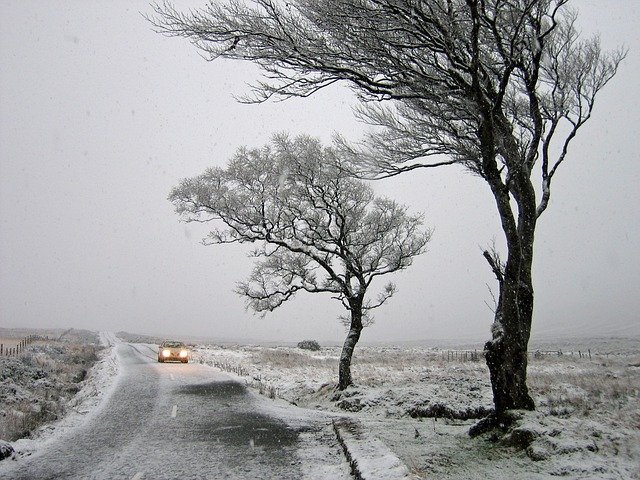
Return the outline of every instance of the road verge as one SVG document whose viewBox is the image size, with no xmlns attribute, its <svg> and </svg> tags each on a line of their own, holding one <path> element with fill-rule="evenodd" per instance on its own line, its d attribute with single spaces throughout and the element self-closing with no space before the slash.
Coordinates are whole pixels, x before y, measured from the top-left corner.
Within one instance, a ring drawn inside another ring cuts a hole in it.
<svg viewBox="0 0 640 480">
<path fill-rule="evenodd" d="M 340 418 L 333 420 L 333 427 L 338 440 L 351 467 L 352 475 L 358 480 L 406 480 L 411 478 L 408 469 L 400 459 L 388 449 L 386 445 L 377 438 L 366 432 L 360 422 L 355 419 Z"/>
</svg>

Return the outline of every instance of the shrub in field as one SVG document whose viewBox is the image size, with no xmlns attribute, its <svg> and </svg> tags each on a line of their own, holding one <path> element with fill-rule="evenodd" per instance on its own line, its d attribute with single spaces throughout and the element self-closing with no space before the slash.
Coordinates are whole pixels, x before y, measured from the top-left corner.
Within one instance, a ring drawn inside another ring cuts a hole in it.
<svg viewBox="0 0 640 480">
<path fill-rule="evenodd" d="M 297 344 L 297 348 L 304 349 L 314 351 L 319 351 L 321 348 L 318 342 L 314 340 L 303 340 Z"/>
</svg>

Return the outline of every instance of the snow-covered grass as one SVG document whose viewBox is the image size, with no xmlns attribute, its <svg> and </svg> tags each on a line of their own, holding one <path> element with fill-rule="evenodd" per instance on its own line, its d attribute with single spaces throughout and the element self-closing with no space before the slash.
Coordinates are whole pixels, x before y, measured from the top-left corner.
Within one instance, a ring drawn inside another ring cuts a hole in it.
<svg viewBox="0 0 640 480">
<path fill-rule="evenodd" d="M 60 419 L 78 400 L 78 393 L 81 389 L 89 371 L 99 357 L 101 348 L 99 338 L 85 331 L 74 331 L 51 332 L 50 340 L 38 342 L 28 346 L 19 356 L 9 357 L 0 357 L 0 440 L 10 441 L 34 437 L 39 429 L 44 425 Z"/>
<path fill-rule="evenodd" d="M 414 417 L 437 416 L 456 418 L 474 418 L 484 416 L 491 408 L 490 388 L 486 366 L 481 362 L 446 362 L 437 350 L 361 347 L 355 352 L 352 370 L 356 385 L 343 392 L 336 392 L 333 387 L 336 382 L 338 360 L 340 351 L 338 347 L 323 348 L 321 352 L 312 352 L 291 347 L 279 347 L 273 348 L 253 346 L 223 347 L 201 346 L 193 354 L 194 361 L 209 364 L 243 376 L 251 386 L 266 391 L 273 391 L 276 395 L 300 406 L 355 412 L 363 411 L 372 415 L 389 417 L 410 416 Z"/>
<path fill-rule="evenodd" d="M 468 429 L 492 408 L 488 371 L 483 361 L 446 361 L 450 357 L 437 348 L 357 347 L 352 371 L 356 384 L 342 393 L 335 389 L 340 348 L 332 347 L 316 352 L 290 347 L 200 345 L 195 349 L 192 360 L 231 372 L 269 398 L 277 397 L 299 406 L 333 412 L 331 416 L 348 417 L 360 424 L 365 440 L 364 451 L 379 439 L 407 466 L 412 478 L 519 479 L 569 478 L 640 479 L 640 341 L 634 340 L 615 351 L 610 348 L 615 342 L 606 342 L 606 354 L 593 351 L 591 357 L 565 354 L 572 346 L 563 342 L 564 355 L 531 356 L 529 367 L 529 384 L 537 406 L 536 412 L 513 412 L 511 424 L 501 430 L 470 439 Z M 72 331 L 54 332 L 51 342 L 33 346 L 21 357 L 0 359 L 0 437 L 7 440 L 28 431 L 37 441 L 21 439 L 12 445 L 26 455 L 40 442 L 54 438 L 58 433 L 81 423 L 113 386 L 118 366 L 113 349 L 98 350 L 94 340 L 71 341 Z M 59 418 L 65 412 L 64 420 L 37 428 L 35 423 Z M 100 358 L 89 371 L 88 367 L 96 354 Z M 103 336 L 103 345 L 112 342 Z M 89 355 L 87 345 L 96 350 Z"/>
<path fill-rule="evenodd" d="M 59 413 L 55 421 L 48 421 L 31 430 L 28 436 L 11 443 L 0 440 L 0 450 L 4 449 L 11 456 L 21 456 L 30 455 L 44 444 L 48 442 L 54 442 L 70 429 L 78 427 L 91 415 L 96 413 L 101 402 L 111 394 L 115 385 L 118 372 L 118 364 L 113 346 L 116 340 L 112 335 L 104 333 L 97 334 L 85 331 L 75 331 L 75 334 L 65 333 L 66 343 L 73 345 L 88 345 L 96 348 L 96 357 L 83 380 L 73 385 L 72 391 L 77 392 L 71 396 L 60 397 L 56 408 Z M 69 359 L 63 355 L 52 361 L 53 370 L 64 369 L 60 364 Z M 35 394 L 30 397 L 30 402 L 37 403 L 41 401 Z M 29 370 L 25 369 L 19 372 L 24 375 Z M 52 385 L 59 385 L 54 378 Z M 79 358 L 74 354 L 71 358 Z M 98 339 L 98 344 L 92 343 Z M 61 338 L 56 335 L 52 338 Z"/>
<path fill-rule="evenodd" d="M 358 347 L 354 356 L 353 373 L 356 385 L 341 393 L 335 390 L 339 348 L 333 347 L 314 352 L 288 347 L 235 346 L 227 347 L 207 345 L 196 348 L 193 359 L 241 375 L 248 384 L 267 396 L 277 396 L 297 405 L 353 415 L 405 462 L 415 478 L 551 478 L 559 475 L 569 478 L 640 478 L 640 358 L 638 349 L 625 350 L 623 354 L 607 355 L 592 354 L 592 358 L 567 355 L 531 357 L 529 367 L 529 384 L 537 405 L 537 412 L 514 412 L 512 424 L 501 431 L 474 438 L 469 437 L 468 430 L 477 420 L 490 412 L 492 405 L 488 370 L 483 361 L 448 361 L 437 348 Z"/>
<path fill-rule="evenodd" d="M 589 362 L 570 359 L 560 359 L 537 361 L 531 366 L 529 374 L 529 384 L 538 396 L 540 410 L 553 415 L 561 416 L 575 412 L 583 416 L 589 416 L 591 410 L 606 407 L 616 415 L 621 415 L 620 420 L 628 421 L 629 398 L 637 397 L 640 386 L 640 357 L 620 357 L 609 359 L 599 359 Z"/>
</svg>

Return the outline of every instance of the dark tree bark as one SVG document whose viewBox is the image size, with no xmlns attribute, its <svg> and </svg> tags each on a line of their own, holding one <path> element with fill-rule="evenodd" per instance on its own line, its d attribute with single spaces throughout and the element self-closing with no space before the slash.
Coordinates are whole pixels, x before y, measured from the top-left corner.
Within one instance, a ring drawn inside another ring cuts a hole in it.
<svg viewBox="0 0 640 480">
<path fill-rule="evenodd" d="M 527 388 L 527 350 L 533 317 L 534 295 L 531 272 L 537 212 L 535 189 L 530 179 L 531 173 L 523 162 L 507 183 L 502 181 L 496 161 L 496 144 L 502 145 L 501 154 L 513 165 L 517 165 L 518 153 L 515 141 L 509 132 L 496 127 L 500 119 L 484 124 L 479 131 L 479 136 L 483 158 L 482 171 L 493 192 L 507 244 L 507 260 L 504 266 L 500 265 L 498 259 L 485 252 L 486 257 L 499 283 L 499 297 L 492 329 L 492 339 L 485 344 L 485 357 L 490 373 L 496 415 L 500 417 L 506 410 L 513 409 L 534 410 L 535 406 Z M 509 199 L 514 199 L 518 207 L 514 212 Z"/>
<path fill-rule="evenodd" d="M 362 316 L 362 299 L 349 302 L 351 310 L 351 318 L 349 331 L 342 348 L 339 364 L 339 374 L 338 389 L 341 391 L 353 384 L 351 372 L 351 366 L 353 353 L 356 345 L 359 340 L 363 327 Z"/>
<path fill-rule="evenodd" d="M 530 335 L 533 299 L 533 291 L 532 286 L 523 284 L 523 279 L 518 276 L 514 278 L 506 274 L 503 288 L 500 293 L 503 304 L 512 305 L 513 311 L 500 308 L 496 311 L 492 340 L 486 343 L 485 348 L 486 363 L 489 368 L 496 414 L 499 416 L 509 409 L 519 409 L 532 410 L 536 407 L 531 397 L 526 383 L 527 365 L 527 347 Z"/>
</svg>

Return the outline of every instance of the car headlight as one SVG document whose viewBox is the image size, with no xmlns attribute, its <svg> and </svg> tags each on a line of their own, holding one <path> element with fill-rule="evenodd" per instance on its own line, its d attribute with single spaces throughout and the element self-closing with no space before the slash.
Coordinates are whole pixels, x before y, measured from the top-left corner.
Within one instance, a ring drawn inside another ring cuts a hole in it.
<svg viewBox="0 0 640 480">
<path fill-rule="evenodd" d="M 163 349 L 162 355 L 165 357 L 169 357 L 171 355 L 171 351 L 167 349 L 165 349 L 164 351 Z"/>
<path fill-rule="evenodd" d="M 188 353 L 189 352 L 185 350 L 181 350 L 179 356 L 183 358 L 186 357 L 187 357 Z"/>
</svg>

